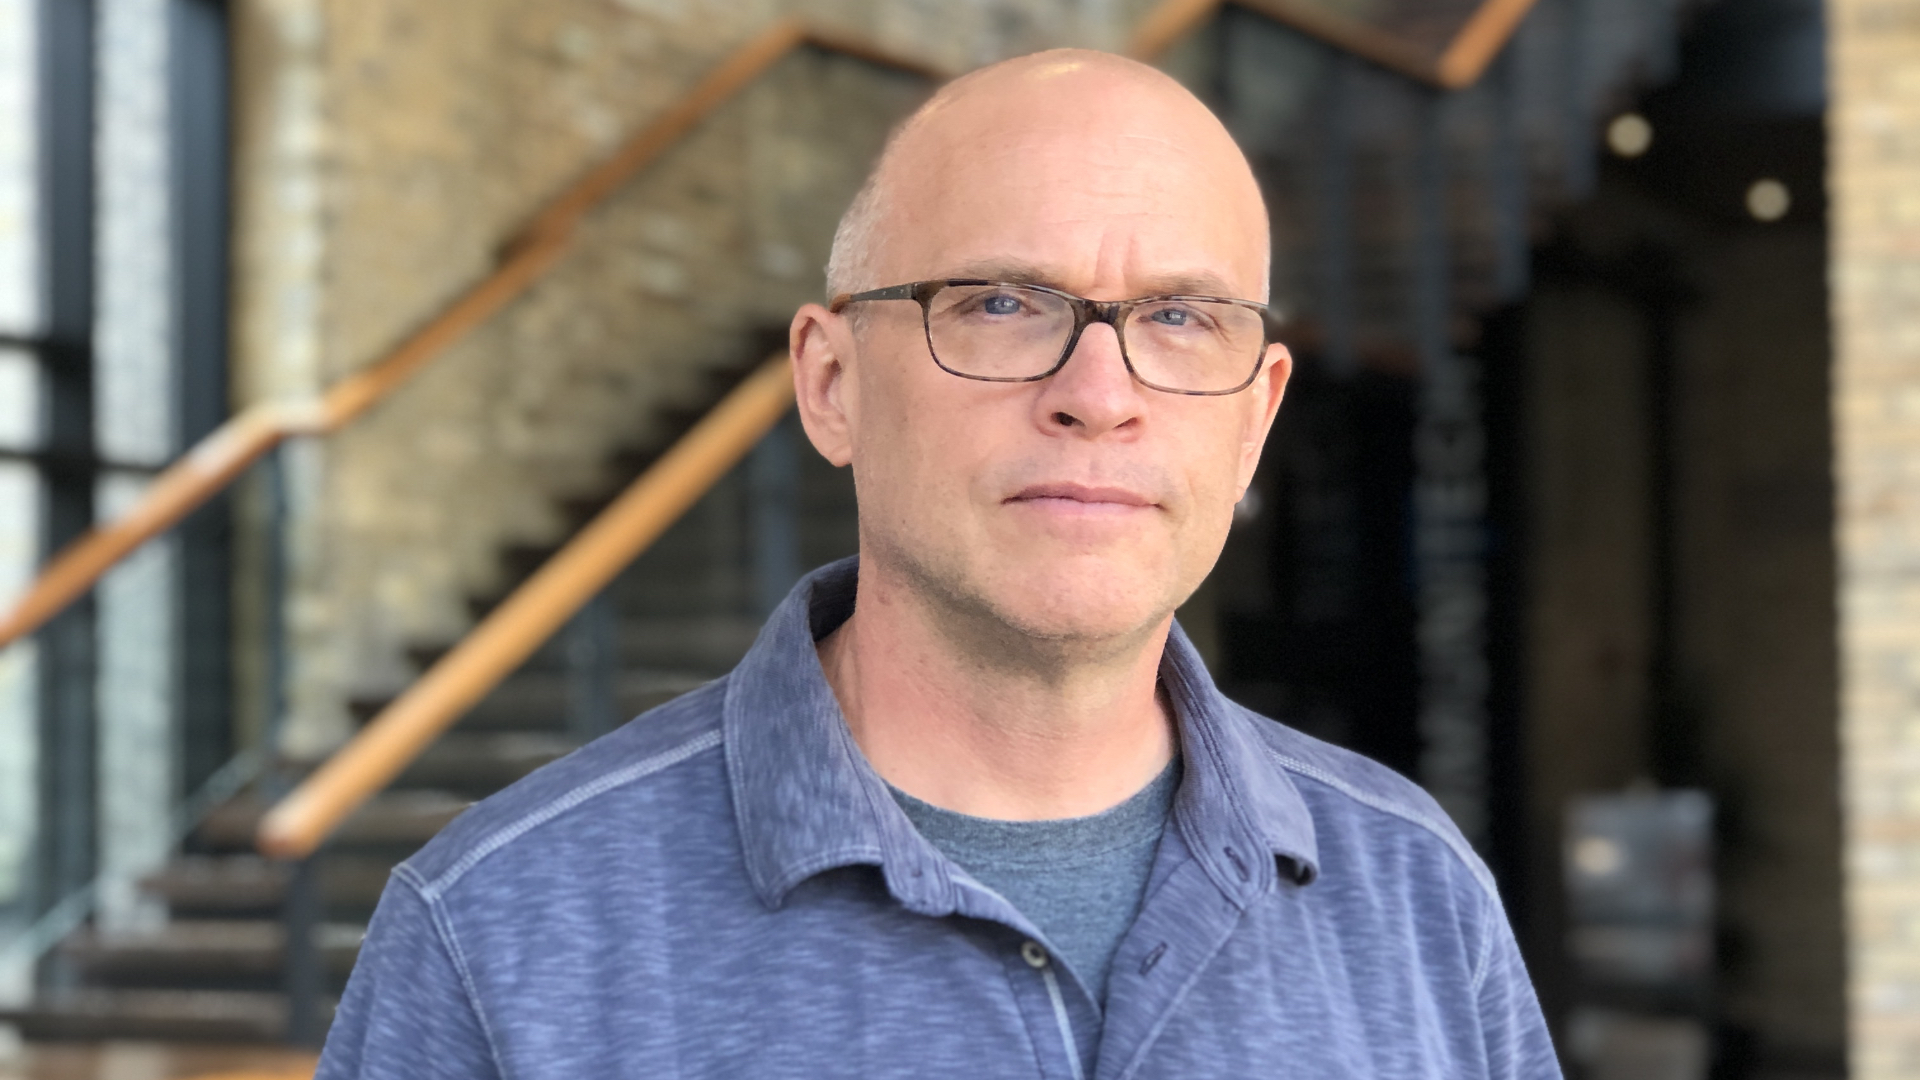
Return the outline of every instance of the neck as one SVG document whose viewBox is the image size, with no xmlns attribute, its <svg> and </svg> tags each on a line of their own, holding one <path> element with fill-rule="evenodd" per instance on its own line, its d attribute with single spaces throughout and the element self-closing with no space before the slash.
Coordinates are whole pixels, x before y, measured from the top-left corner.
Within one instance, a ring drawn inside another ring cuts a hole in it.
<svg viewBox="0 0 1920 1080">
<path fill-rule="evenodd" d="M 952 627 L 975 619 L 948 610 L 862 561 L 854 616 L 818 645 L 822 667 L 861 749 L 883 779 L 924 802 L 969 815 L 1007 820 L 1038 820 L 1085 816 L 1111 808 L 1140 790 L 1167 766 L 1176 748 L 1171 709 L 1158 689 L 1157 672 L 1172 617 L 1128 640 L 1089 648 L 1063 648 L 1056 642 L 1020 642 L 1017 631 L 1005 627 L 992 645 L 954 634 Z"/>
</svg>

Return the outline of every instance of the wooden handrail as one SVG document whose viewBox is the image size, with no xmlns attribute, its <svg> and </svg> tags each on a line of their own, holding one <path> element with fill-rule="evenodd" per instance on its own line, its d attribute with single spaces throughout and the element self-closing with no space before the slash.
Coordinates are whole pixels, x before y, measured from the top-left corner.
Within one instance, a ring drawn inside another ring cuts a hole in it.
<svg viewBox="0 0 1920 1080">
<path fill-rule="evenodd" d="M 1223 0 L 1166 0 L 1149 12 L 1135 29 L 1122 51 L 1128 56 L 1145 62 L 1156 58 L 1176 41 L 1190 33 L 1222 6 Z"/>
<path fill-rule="evenodd" d="M 256 836 L 260 850 L 273 857 L 300 858 L 314 852 L 339 823 L 408 766 L 424 748 L 517 667 L 677 519 L 775 424 L 793 402 L 794 387 L 788 358 L 777 354 L 747 379 L 458 644 L 265 817 Z"/>
<path fill-rule="evenodd" d="M 1445 89 L 1463 89 L 1477 82 L 1494 59 L 1516 31 L 1520 23 L 1537 0 L 1485 0 L 1454 38 L 1435 66 L 1436 82 Z"/>
<path fill-rule="evenodd" d="M 258 849 L 272 857 L 301 858 L 312 854 L 347 817 L 404 770 L 424 749 L 518 666 L 684 512 L 773 425 L 792 402 L 791 370 L 785 356 L 777 356 L 733 392 L 668 453 L 423 676 L 264 817 L 256 837 Z M 775 26 L 716 70 L 709 83 L 730 88 L 667 115 L 534 219 L 514 251 L 558 247 L 583 214 L 722 99 L 792 49 L 805 42 L 935 77 L 945 74 L 933 66 L 787 22 Z M 1427 82 L 1438 82 L 1432 59 L 1363 24 L 1330 16 L 1297 0 L 1235 0 Z M 1127 44 L 1127 54 L 1149 60 L 1216 10 L 1223 0 L 1166 0 L 1145 19 Z M 1448 52 L 1458 71 L 1485 69 L 1489 34 L 1510 33 L 1533 0 L 1488 0 Z"/>
<path fill-rule="evenodd" d="M 248 466 L 289 437 L 335 432 L 380 401 L 426 364 L 529 288 L 567 251 L 577 222 L 704 118 L 789 53 L 807 44 L 938 79 L 952 74 L 935 63 L 789 19 L 778 22 L 736 50 L 683 97 L 546 205 L 505 245 L 494 269 L 385 355 L 337 384 L 313 405 L 262 404 L 236 414 L 160 474 L 133 507 L 113 521 L 90 530 L 58 552 L 0 620 L 0 648 L 35 631 L 89 589 L 104 573 L 142 544 L 168 530 L 235 480 Z M 1475 83 L 1535 0 L 1486 0 L 1437 60 L 1403 40 L 1304 0 L 1233 0 L 1246 7 L 1410 77 L 1450 90 Z M 1224 0 L 1165 0 L 1145 17 L 1128 43 L 1127 55 L 1151 59 L 1218 9 Z"/>
<path fill-rule="evenodd" d="M 1438 56 L 1413 43 L 1331 9 L 1316 0 L 1230 0 L 1237 5 L 1343 49 L 1384 68 L 1443 90 L 1461 90 L 1476 83 L 1537 0 L 1484 0 Z M 1127 55 L 1150 60 L 1203 22 L 1229 0 L 1167 0 L 1145 16 L 1127 46 Z"/>
<path fill-rule="evenodd" d="M 1423 83 L 1438 85 L 1433 56 L 1418 46 L 1359 20 L 1339 14 L 1314 0 L 1234 0 L 1241 6 L 1336 46 L 1377 65 Z"/>
<path fill-rule="evenodd" d="M 832 38 L 816 33 L 797 20 L 783 20 L 734 51 L 678 101 L 628 139 L 609 158 L 577 179 L 546 205 L 504 247 L 495 268 L 378 360 L 335 384 L 320 400 L 306 405 L 262 404 L 236 414 L 165 470 L 125 514 L 82 535 L 55 555 L 0 621 L 0 648 L 33 632 L 82 595 L 113 565 L 150 539 L 168 530 L 231 483 L 251 464 L 290 436 L 328 434 L 353 421 L 453 344 L 526 291 L 568 250 L 577 222 L 697 124 L 794 49 L 810 43 L 841 48 Z M 934 72 L 934 64 L 868 47 L 858 55 L 911 71 Z"/>
<path fill-rule="evenodd" d="M 876 45 L 811 27 L 796 17 L 780 21 L 737 50 L 696 87 L 533 218 L 522 233 L 519 243 L 534 243 L 547 236 L 565 236 L 586 215 L 659 154 L 679 140 L 711 112 L 791 52 L 808 44 L 941 81 L 955 74 L 929 60 L 881 48 Z"/>
</svg>

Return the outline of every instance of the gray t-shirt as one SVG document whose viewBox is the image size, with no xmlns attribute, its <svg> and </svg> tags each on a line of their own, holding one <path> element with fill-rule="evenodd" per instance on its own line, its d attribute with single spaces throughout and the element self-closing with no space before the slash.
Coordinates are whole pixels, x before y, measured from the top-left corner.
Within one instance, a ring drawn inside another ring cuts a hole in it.
<svg viewBox="0 0 1920 1080">
<path fill-rule="evenodd" d="M 1032 922 L 1098 1001 L 1104 1003 L 1108 972 L 1115 952 L 1138 912 L 1180 778 L 1178 760 L 1127 801 L 1096 815 L 1058 820 L 1010 821 L 975 817 L 939 808 L 890 787 L 892 794 L 921 835 L 983 884 L 993 889 Z"/>
</svg>

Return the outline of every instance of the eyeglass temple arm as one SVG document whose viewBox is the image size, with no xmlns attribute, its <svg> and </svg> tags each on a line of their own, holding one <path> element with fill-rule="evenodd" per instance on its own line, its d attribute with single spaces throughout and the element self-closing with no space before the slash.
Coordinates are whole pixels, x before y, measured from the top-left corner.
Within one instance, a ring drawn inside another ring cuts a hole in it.
<svg viewBox="0 0 1920 1080">
<path fill-rule="evenodd" d="M 916 290 L 919 283 L 910 283 L 851 294 L 841 294 L 833 298 L 829 306 L 829 312 L 837 313 L 848 304 L 859 301 L 882 300 L 916 299 Z"/>
</svg>

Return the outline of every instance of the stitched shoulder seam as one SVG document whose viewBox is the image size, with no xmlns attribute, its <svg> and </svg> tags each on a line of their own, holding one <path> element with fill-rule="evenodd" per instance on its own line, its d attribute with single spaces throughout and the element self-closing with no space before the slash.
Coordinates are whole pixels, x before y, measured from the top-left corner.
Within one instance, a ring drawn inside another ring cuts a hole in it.
<svg viewBox="0 0 1920 1080">
<path fill-rule="evenodd" d="M 1499 907 L 1498 890 L 1489 873 L 1473 852 L 1457 834 L 1427 814 L 1363 789 L 1318 767 L 1291 757 L 1269 747 L 1267 752 L 1282 768 L 1317 781 L 1372 809 L 1402 819 L 1423 829 L 1442 842 L 1474 879 L 1492 905 Z"/>
<path fill-rule="evenodd" d="M 449 923 L 447 914 L 437 897 L 428 895 L 421 880 L 413 868 L 403 863 L 395 868 L 394 875 L 404 880 L 426 906 L 442 946 L 456 970 L 469 1004 L 482 1031 L 497 1075 L 505 1079 L 508 1075 L 495 1033 L 484 1009 L 469 966 Z"/>
<path fill-rule="evenodd" d="M 676 747 L 596 778 L 556 798 L 487 836 L 431 882 L 421 885 L 422 895 L 436 901 L 481 861 L 533 829 L 601 795 L 666 769 L 720 745 L 724 739 L 721 731 L 716 729 L 692 739 Z"/>
<path fill-rule="evenodd" d="M 1477 998 L 1490 971 L 1494 939 L 1497 932 L 1493 915 L 1497 909 L 1489 903 L 1483 910 L 1480 926 L 1481 941 L 1478 955 L 1470 982 L 1470 990 Z"/>
</svg>

